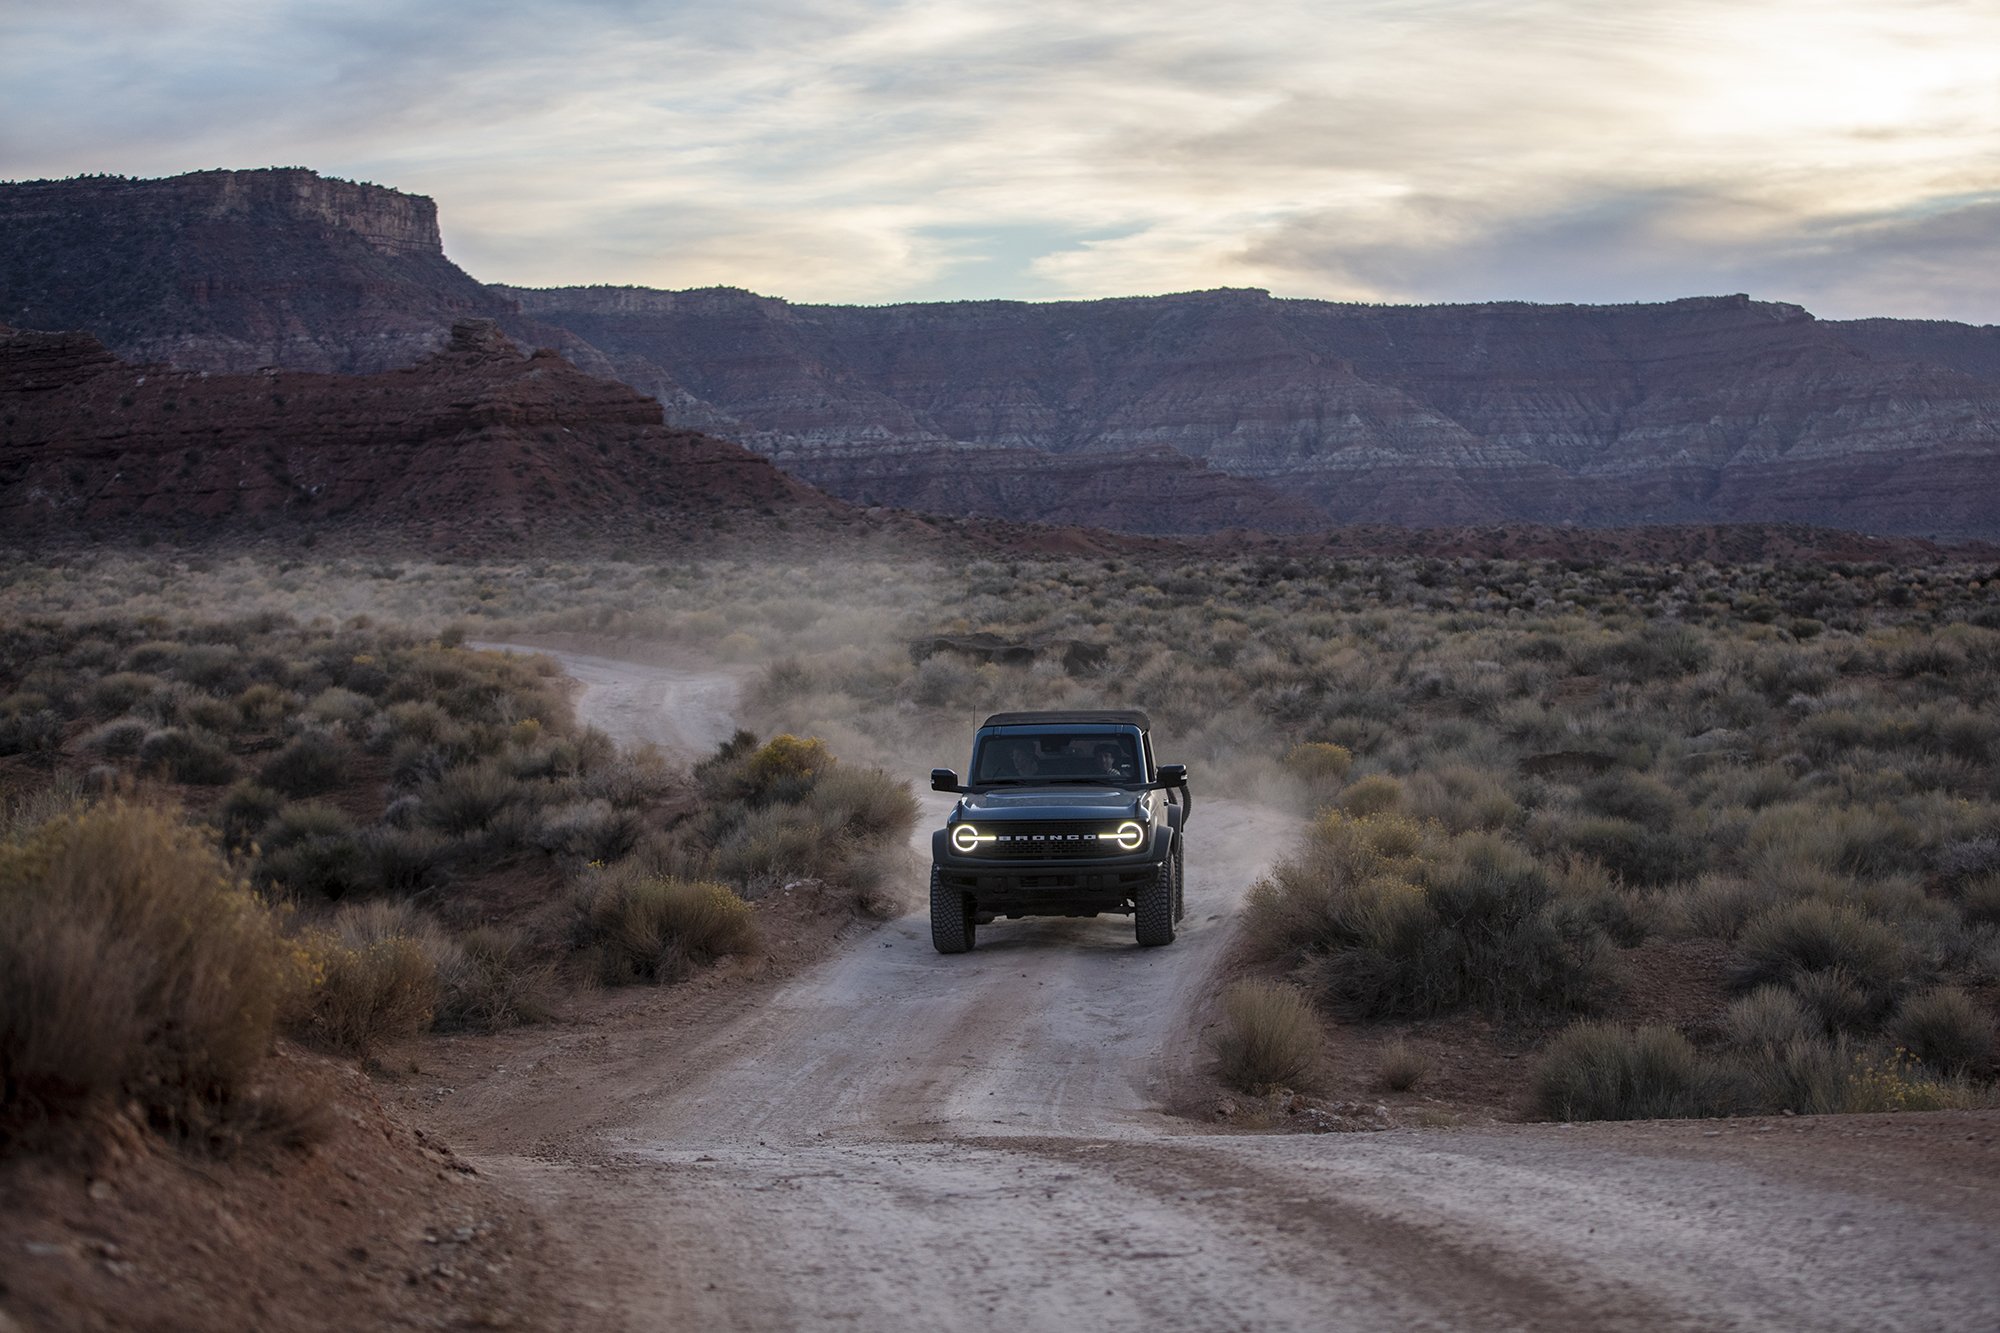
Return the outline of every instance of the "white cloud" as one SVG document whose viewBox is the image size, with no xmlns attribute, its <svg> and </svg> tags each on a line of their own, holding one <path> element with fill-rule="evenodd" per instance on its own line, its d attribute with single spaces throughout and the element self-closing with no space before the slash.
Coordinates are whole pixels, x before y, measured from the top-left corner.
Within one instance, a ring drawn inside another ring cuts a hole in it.
<svg viewBox="0 0 2000 1333">
<path fill-rule="evenodd" d="M 1087 8 L 1038 0 L 1003 7 L 968 0 L 555 5 L 102 3 L 0 19 L 0 158 L 13 176 L 108 170 L 150 175 L 220 165 L 302 164 L 436 196 L 452 255 L 481 278 L 521 282 L 729 283 L 803 300 L 880 300 L 951 294 L 1079 297 L 1257 283 L 1283 293 L 1391 299 L 1640 299 L 1730 288 L 1825 303 L 1824 314 L 1896 313 L 2000 321 L 1993 290 L 1954 266 L 1996 258 L 1963 224 L 2000 186 L 2000 11 L 1985 0 L 1709 0 L 1606 6 L 1591 0 L 1394 0 L 1234 5 L 1168 0 Z"/>
</svg>

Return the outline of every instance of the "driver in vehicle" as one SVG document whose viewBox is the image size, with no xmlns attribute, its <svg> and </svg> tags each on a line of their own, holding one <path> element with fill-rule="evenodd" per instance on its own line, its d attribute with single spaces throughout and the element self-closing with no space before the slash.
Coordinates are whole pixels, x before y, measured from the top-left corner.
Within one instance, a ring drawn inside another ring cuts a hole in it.
<svg viewBox="0 0 2000 1333">
<path fill-rule="evenodd" d="M 1109 743 L 1100 743 L 1095 748 L 1096 770 L 1103 775 L 1116 778 L 1127 778 L 1133 776 L 1132 767 L 1127 761 L 1117 745 Z"/>
</svg>

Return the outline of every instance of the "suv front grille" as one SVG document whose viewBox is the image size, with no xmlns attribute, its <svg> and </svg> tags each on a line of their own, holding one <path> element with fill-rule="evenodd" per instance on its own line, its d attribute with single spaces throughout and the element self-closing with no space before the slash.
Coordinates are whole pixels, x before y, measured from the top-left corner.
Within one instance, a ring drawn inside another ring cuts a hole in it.
<svg viewBox="0 0 2000 1333">
<path fill-rule="evenodd" d="M 983 860 L 1063 860 L 1129 854 L 1112 835 L 1121 820 L 1091 822 L 1048 822 L 993 823 L 979 826 L 982 834 L 990 835 L 992 840 L 981 843 L 971 855 Z"/>
</svg>

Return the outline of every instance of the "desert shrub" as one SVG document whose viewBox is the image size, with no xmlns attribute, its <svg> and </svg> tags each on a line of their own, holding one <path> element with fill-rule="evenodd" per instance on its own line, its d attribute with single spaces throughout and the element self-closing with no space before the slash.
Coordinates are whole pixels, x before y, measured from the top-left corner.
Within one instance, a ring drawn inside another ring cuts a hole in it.
<svg viewBox="0 0 2000 1333">
<path fill-rule="evenodd" d="M 566 803 L 541 813 L 531 837 L 533 844 L 551 853 L 570 856 L 585 861 L 613 861 L 630 851 L 644 829 L 644 822 L 636 811 L 618 809 L 602 798 Z"/>
<path fill-rule="evenodd" d="M 427 700 L 405 700 L 391 705 L 379 715 L 369 729 L 371 749 L 386 750 L 399 740 L 417 741 L 425 746 L 448 750 L 461 750 L 468 740 L 468 731 L 440 706 Z"/>
<path fill-rule="evenodd" d="M 405 918 L 381 903 L 341 909 L 330 928 L 309 933 L 303 941 L 318 978 L 298 1030 L 308 1039 L 337 1051 L 367 1058 L 384 1042 L 407 1038 L 429 1027 L 438 999 L 437 968 Z"/>
<path fill-rule="evenodd" d="M 753 797 L 764 799 L 796 798 L 811 788 L 818 778 L 834 766 L 834 759 L 823 740 L 782 734 L 775 737 L 750 755 L 745 770 Z"/>
<path fill-rule="evenodd" d="M 965 707 L 981 696 L 979 677 L 972 667 L 954 657 L 939 655 L 927 659 L 917 667 L 910 681 L 911 700 L 921 707 L 940 708 Z"/>
<path fill-rule="evenodd" d="M 1676 679 L 1703 671 L 1712 660 L 1712 651 L 1698 630 L 1678 625 L 1653 625 L 1613 640 L 1583 654 L 1577 664 L 1579 669 L 1590 674 L 1600 672 L 1638 683 Z"/>
<path fill-rule="evenodd" d="M 1571 855 L 1545 867 L 1555 898 L 1554 909 L 1560 917 L 1569 917 L 1601 932 L 1619 947 L 1635 947 L 1647 938 L 1659 913 L 1658 904 L 1643 902 L 1615 883 L 1608 869 L 1590 858 Z"/>
<path fill-rule="evenodd" d="M 226 734 L 236 730 L 241 716 L 231 703 L 194 690 L 184 685 L 177 685 L 171 696 L 171 711 L 176 720 L 196 730 L 217 734 Z"/>
<path fill-rule="evenodd" d="M 224 845 L 234 851 L 247 848 L 278 813 L 285 802 L 278 793 L 246 779 L 235 782 L 225 794 L 212 817 L 220 831 Z"/>
<path fill-rule="evenodd" d="M 534 955 L 517 932 L 489 926 L 476 928 L 460 939 L 456 955 L 439 973 L 440 994 L 436 1026 L 489 1032 L 545 1019 L 550 1014 L 549 994 L 554 985 L 554 968 Z"/>
<path fill-rule="evenodd" d="M 1305 983 L 1338 1011 L 1364 1017 L 1436 1013 L 1473 1005 L 1491 1012 L 1587 1008 L 1611 982 L 1608 948 L 1600 928 L 1557 904 L 1549 876 L 1526 854 L 1490 834 L 1445 839 L 1436 830 L 1393 815 L 1354 819 L 1332 811 L 1312 824 L 1300 854 L 1278 864 L 1271 876 L 1251 889 L 1245 933 L 1265 955 L 1293 959 Z"/>
<path fill-rule="evenodd" d="M 1359 944 L 1373 933 L 1374 919 L 1388 911 L 1387 903 L 1421 896 L 1415 878 L 1432 835 L 1417 822 L 1394 816 L 1351 818 L 1330 811 L 1311 824 L 1297 853 L 1279 862 L 1269 877 L 1252 886 L 1246 904 L 1246 936 L 1263 957 L 1294 958 Z"/>
<path fill-rule="evenodd" d="M 257 866 L 258 881 L 298 897 L 318 897 L 334 902 L 368 885 L 371 877 L 367 858 L 358 840 L 348 835 L 305 838 L 278 849 L 266 849 Z"/>
<path fill-rule="evenodd" d="M 1793 983 L 1805 975 L 1839 970 L 1868 996 L 1885 996 L 1901 978 L 1903 967 L 1902 941 L 1893 928 L 1865 917 L 1854 909 L 1817 900 L 1779 904 L 1751 921 L 1739 936 L 1730 978 L 1737 988 L 1747 990 L 1764 983 Z"/>
<path fill-rule="evenodd" d="M 349 766 L 347 745 L 323 732 L 307 732 L 294 737 L 261 767 L 258 778 L 263 784 L 288 796 L 298 797 L 322 794 L 334 790 L 345 781 Z"/>
<path fill-rule="evenodd" d="M 1320 1025 L 1304 995 L 1296 987 L 1266 982 L 1247 981 L 1234 984 L 1222 996 L 1224 1023 L 1211 1041 L 1222 1081 L 1244 1092 L 1260 1094 L 1281 1088 L 1303 1091 L 1315 1091 L 1324 1081 Z"/>
<path fill-rule="evenodd" d="M 1775 904 L 1779 899 L 1769 885 L 1733 876 L 1704 874 L 1694 885 L 1675 894 L 1674 898 L 1691 934 L 1700 937 L 1734 941 L 1748 922 Z"/>
<path fill-rule="evenodd" d="M 1306 742 L 1294 746 L 1287 752 L 1282 762 L 1284 768 L 1305 790 L 1309 798 L 1317 802 L 1331 797 L 1344 781 L 1353 764 L 1353 754 L 1347 747 L 1327 742 Z"/>
<path fill-rule="evenodd" d="M 1879 1015 L 1883 997 L 1860 984 L 1847 970 L 1840 966 L 1796 973 L 1790 979 L 1790 989 L 1820 1030 L 1829 1035 L 1863 1028 Z"/>
<path fill-rule="evenodd" d="M 1521 814 L 1521 808 L 1497 775 L 1457 764 L 1414 773 L 1407 785 L 1411 811 L 1419 819 L 1434 820 L 1451 832 L 1494 831 L 1514 823 Z"/>
<path fill-rule="evenodd" d="M 914 826 L 920 810 L 907 782 L 879 769 L 834 768 L 819 779 L 803 804 L 815 822 L 840 837 L 864 843 L 899 842 L 907 838 Z"/>
<path fill-rule="evenodd" d="M 52 819 L 23 839 L 0 847 L 0 1092 L 6 1117 L 68 1115 L 94 1102 L 135 1099 L 158 1125 L 184 1130 L 201 1129 L 244 1107 L 258 1067 L 268 1051 L 278 1018 L 302 979 L 274 918 L 209 843 L 166 811 L 113 801 Z"/>
<path fill-rule="evenodd" d="M 1581 790 L 1583 805 L 1594 813 L 1656 829 L 1670 829 L 1685 811 L 1686 802 L 1678 791 L 1657 777 L 1627 769 L 1613 769 L 1586 783 Z"/>
<path fill-rule="evenodd" d="M 225 745 L 209 734 L 171 727 L 151 732 L 141 743 L 137 752 L 139 767 L 143 772 L 163 774 L 175 781 L 192 785 L 213 786 L 232 781 L 237 771 Z"/>
<path fill-rule="evenodd" d="M 1962 1075 L 1937 1077 L 1893 1052 L 1857 1057 L 1848 1066 L 1839 1110 L 1849 1113 L 1870 1113 L 1912 1111 L 1960 1110 L 1991 1104 L 1991 1092 L 1977 1087 Z"/>
<path fill-rule="evenodd" d="M 1633 885 L 1656 886 L 1696 877 L 1706 867 L 1706 847 L 1702 841 L 1669 826 L 1647 826 L 1625 818 L 1598 816 L 1579 819 L 1563 828 L 1562 835 L 1571 849 L 1599 863 L 1623 881 Z"/>
<path fill-rule="evenodd" d="M 393 894 L 413 894 L 432 887 L 440 882 L 454 845 L 449 839 L 429 829 L 380 826 L 367 830 L 358 841 L 366 880 L 383 891 Z"/>
<path fill-rule="evenodd" d="M 2000 924 L 2000 874 L 1989 874 L 1967 881 L 1961 891 L 1959 901 L 1960 908 L 1968 922 L 1979 924 Z"/>
<path fill-rule="evenodd" d="M 368 697 L 338 686 L 331 686 L 317 694 L 306 707 L 307 714 L 317 722 L 330 725 L 354 725 L 370 717 L 375 710 L 375 705 Z"/>
<path fill-rule="evenodd" d="M 1789 1039 L 1776 1048 L 1760 1052 L 1744 1065 L 1744 1079 L 1750 1104 L 1761 1109 L 1807 1114 L 1831 1114 L 1848 1110 L 1857 1055 L 1848 1038 L 1815 1033 Z"/>
<path fill-rule="evenodd" d="M 449 771 L 423 793 L 420 817 L 426 824 L 452 835 L 462 835 L 487 829 L 505 809 L 527 799 L 526 785 L 495 763 L 488 761 Z"/>
<path fill-rule="evenodd" d="M 247 687 L 237 695 L 234 704 L 242 725 L 253 728 L 274 726 L 292 713 L 297 707 L 297 697 L 277 686 L 266 682 L 258 682 Z"/>
<path fill-rule="evenodd" d="M 165 697 L 168 683 L 153 675 L 130 672 L 121 672 L 99 677 L 84 693 L 84 706 L 91 716 L 110 719 Z"/>
<path fill-rule="evenodd" d="M 129 716 L 117 718 L 99 725 L 86 734 L 81 743 L 85 751 L 105 757 L 129 757 L 137 754 L 140 746 L 153 729 L 143 720 Z"/>
<path fill-rule="evenodd" d="M 1763 985 L 1732 1002 L 1725 1014 L 1724 1028 L 1733 1045 L 1755 1051 L 1776 1052 L 1790 1042 L 1821 1034 L 1821 1023 L 1795 993 L 1781 986 Z"/>
<path fill-rule="evenodd" d="M 1899 1047 L 1930 1068 L 1945 1075 L 1982 1074 L 1991 1066 L 1994 1030 L 1993 1016 L 1960 989 L 1943 985 L 1915 993 L 1904 998 L 1888 1024 L 1888 1031 Z"/>
<path fill-rule="evenodd" d="M 1807 803 L 1790 803 L 1761 812 L 1750 828 L 1747 848 L 1758 863 L 1769 866 L 1809 864 L 1851 875 L 1872 876 L 1920 867 L 1922 839 L 1918 826 L 1908 817 L 1883 805 L 1826 807 Z"/>
<path fill-rule="evenodd" d="M 63 719 L 53 708 L 29 705 L 32 701 L 17 695 L 11 700 L 17 707 L 0 711 L 0 755 L 26 755 L 38 757 L 44 761 L 51 760 L 61 747 L 63 734 Z"/>
<path fill-rule="evenodd" d="M 1351 816 L 1362 817 L 1381 814 L 1399 808 L 1403 802 L 1404 788 L 1400 781 L 1388 775 L 1376 774 L 1359 779 L 1342 790 L 1335 803 Z"/>
<path fill-rule="evenodd" d="M 839 868 L 844 850 L 836 836 L 805 812 L 791 805 L 750 809 L 715 849 L 715 873 L 755 896 L 755 890 L 769 882 L 797 875 L 831 878 Z"/>
<path fill-rule="evenodd" d="M 1535 1073 L 1536 1102 L 1544 1115 L 1563 1121 L 1647 1119 L 1696 1116 L 1708 1113 L 1713 1104 L 1713 1077 L 1693 1045 L 1671 1028 L 1652 1026 L 1630 1029 L 1607 1024 L 1581 1023 L 1568 1028 L 1551 1043 Z"/>
<path fill-rule="evenodd" d="M 1430 1059 L 1404 1039 L 1398 1038 L 1384 1047 L 1378 1060 L 1376 1080 L 1387 1091 L 1404 1092 L 1413 1090 L 1429 1075 L 1433 1067 Z"/>
<path fill-rule="evenodd" d="M 671 981 L 685 976 L 692 968 L 726 956 L 751 953 L 757 948 L 758 934 L 752 908 L 723 884 L 651 876 L 629 871 L 611 871 L 584 885 L 578 896 L 577 946 L 597 956 L 601 978 L 611 983 L 634 980 Z"/>
<path fill-rule="evenodd" d="M 588 766 L 578 785 L 579 793 L 587 798 L 602 799 L 621 809 L 638 808 L 668 796 L 684 783 L 658 750 L 649 745 L 617 753 L 604 763 Z"/>
</svg>

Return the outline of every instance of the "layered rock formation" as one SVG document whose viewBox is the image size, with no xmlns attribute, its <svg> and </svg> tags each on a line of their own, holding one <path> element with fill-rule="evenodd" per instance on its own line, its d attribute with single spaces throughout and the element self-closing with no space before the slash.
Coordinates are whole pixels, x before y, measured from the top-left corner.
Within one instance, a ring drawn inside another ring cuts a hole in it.
<svg viewBox="0 0 2000 1333">
<path fill-rule="evenodd" d="M 1051 304 L 984 302 L 869 308 L 799 306 L 725 289 L 675 293 L 599 288 L 542 291 L 502 288 L 531 317 L 567 327 L 605 353 L 628 383 L 673 383 L 735 421 L 733 434 L 837 492 L 948 511 L 1033 515 L 1028 496 L 989 491 L 966 452 L 973 447 L 1039 451 L 1055 476 L 1083 459 L 1163 446 L 1317 510 L 1326 522 L 1430 526 L 1518 521 L 1588 525 L 1781 521 L 1953 538 L 2000 536 L 2000 511 L 1987 482 L 2000 456 L 2000 385 L 1992 331 L 1904 322 L 1821 323 L 1799 308 L 1729 297 L 1616 307 L 1506 305 L 1399 308 L 1274 299 L 1256 290 Z"/>
<path fill-rule="evenodd" d="M 966 302 L 867 308 L 795 305 L 730 289 L 673 292 L 601 287 L 540 291 L 480 285 L 444 257 L 430 200 L 289 169 L 0 185 L 0 319 L 25 328 L 87 328 L 122 356 L 220 372 L 267 366 L 356 373 L 405 365 L 439 348 L 455 320 L 482 315 L 528 346 L 552 346 L 593 375 L 614 376 L 657 400 L 674 426 L 735 439 L 852 501 L 1155 533 L 1202 533 L 1251 526 L 1291 532 L 1333 524 L 1589 526 L 1790 522 L 1953 539 L 2000 537 L 1990 479 L 2000 458 L 2000 329 L 1921 321 L 1817 321 L 1798 307 L 1719 296 L 1652 305 L 1387 307 L 1276 299 L 1256 290 L 1083 302 Z"/>
<path fill-rule="evenodd" d="M 377 535 L 400 546 L 460 552 L 576 547 L 633 552 L 716 542 L 865 532 L 872 526 L 854 511 L 734 444 L 660 425 L 658 404 L 623 385 L 586 376 L 551 350 L 525 357 L 488 321 L 457 324 L 444 348 L 411 367 L 363 377 L 269 370 L 246 375 L 213 374 L 121 362 L 90 335 L 26 333 L 0 327 L 0 531 L 28 541 L 151 533 L 209 537 L 315 530 L 357 541 Z"/>
<path fill-rule="evenodd" d="M 263 366 L 359 374 L 407 365 L 442 346 L 454 322 L 471 316 L 499 320 L 528 345 L 553 345 L 588 364 L 594 356 L 565 333 L 519 322 L 515 304 L 478 283 L 443 255 L 434 201 L 390 189 L 329 179 L 303 169 L 201 172 L 158 180 L 94 177 L 0 185 L 0 321 L 25 329 L 88 330 L 124 359 L 215 371 L 249 371 Z"/>
</svg>

